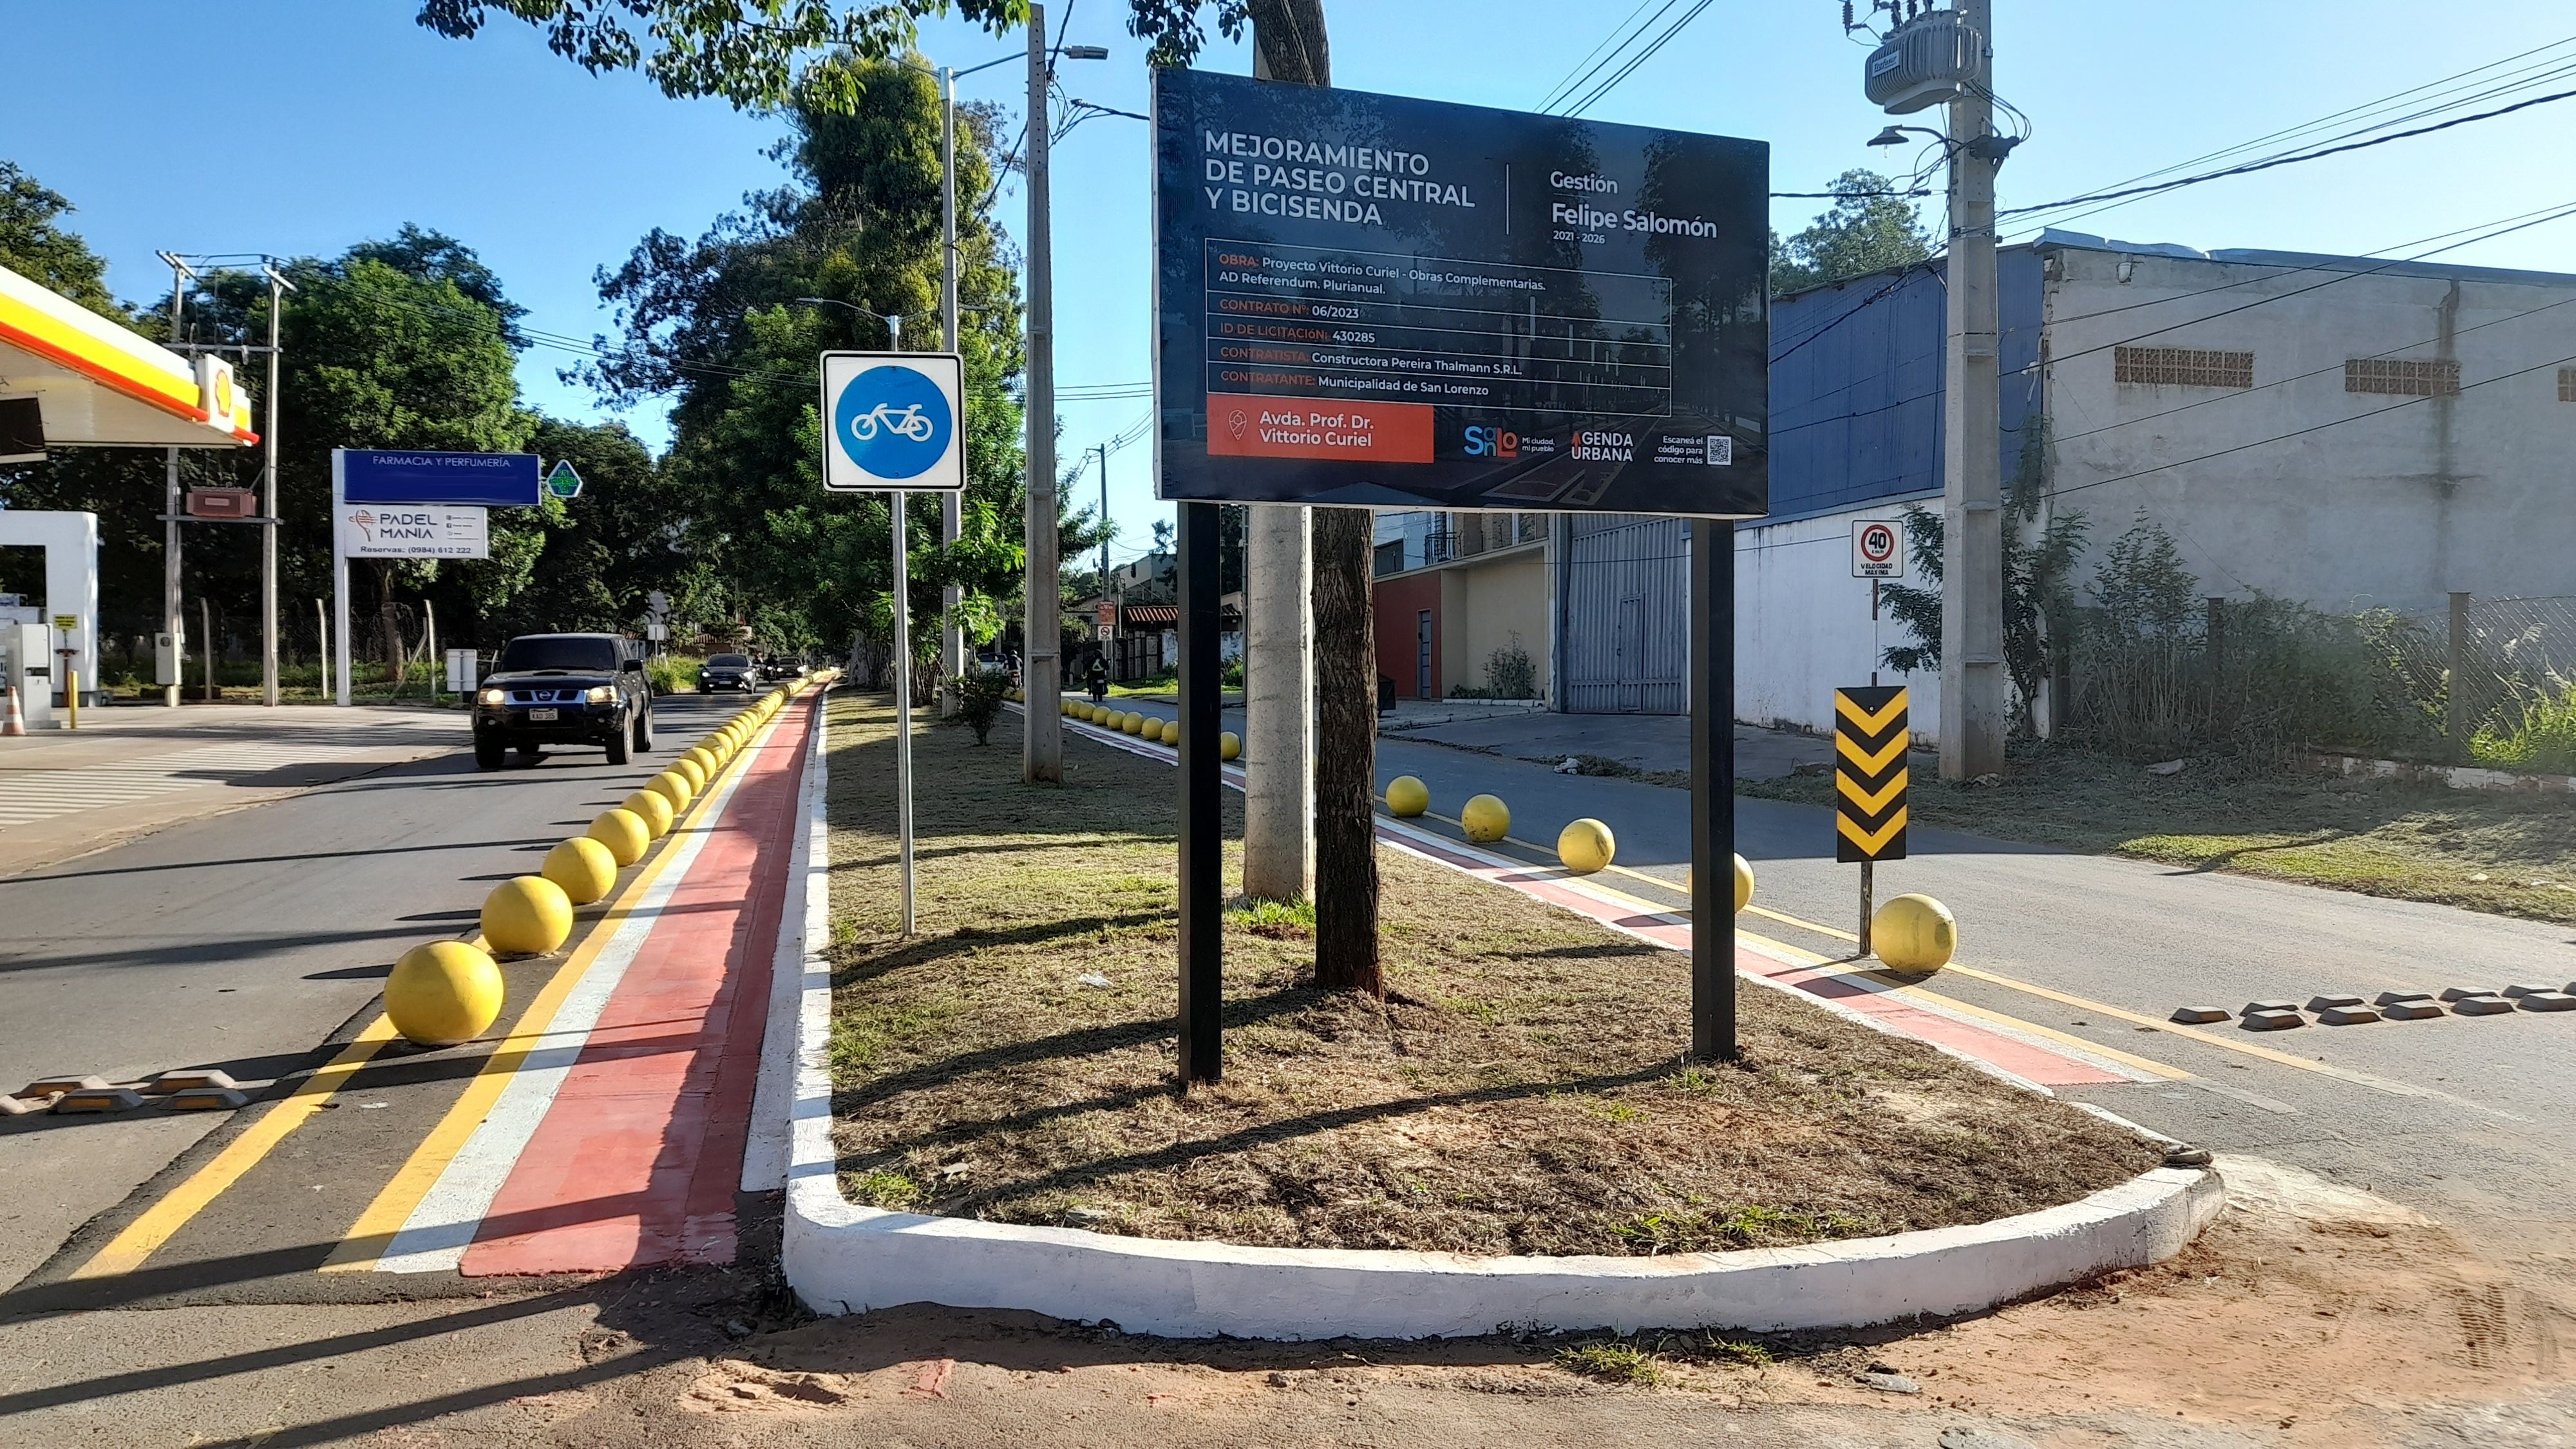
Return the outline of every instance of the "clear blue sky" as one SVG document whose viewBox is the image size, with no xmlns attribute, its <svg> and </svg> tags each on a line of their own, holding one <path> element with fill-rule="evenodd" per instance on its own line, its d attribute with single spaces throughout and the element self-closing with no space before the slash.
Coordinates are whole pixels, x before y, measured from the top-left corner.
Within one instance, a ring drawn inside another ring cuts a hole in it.
<svg viewBox="0 0 2576 1449">
<path fill-rule="evenodd" d="M 634 75 L 594 78 L 548 53 L 529 28 L 501 19 L 473 44 L 444 41 L 414 26 L 412 0 L 277 0 L 214 9 L 167 0 L 11 4 L 9 85 L 0 88 L 0 152 L 71 198 L 120 295 L 147 299 L 167 289 L 155 249 L 329 254 L 413 220 L 477 247 L 540 329 L 585 336 L 609 327 L 590 278 L 655 225 L 693 236 L 746 192 L 780 180 L 763 151 L 779 128 L 715 102 L 670 102 Z M 2001 173 L 2004 206 L 2084 192 L 2576 33 L 2564 0 L 2488 0 L 2433 9 L 2386 0 L 2169 0 L 2153 7 L 1996 0 L 1997 90 L 2035 120 L 2035 135 Z M 2564 164 L 2576 100 L 2354 155 L 2201 186 L 2071 223 L 2123 239 L 2362 253 L 2576 198 L 2576 176 Z M 1764 138 L 1773 144 L 1775 190 L 1816 190 L 1844 169 L 1903 161 L 1862 145 L 1884 120 L 1859 93 L 1863 47 L 1840 36 L 1836 0 L 1721 0 L 1589 113 L 1603 119 Z M 1326 0 L 1339 85 L 1440 99 L 1530 109 L 1630 12 L 1630 0 L 1584 5 L 1505 0 Z M 1066 386 L 1145 381 L 1148 372 L 1148 162 L 1142 123 L 1097 118 L 1056 150 L 1059 375 Z M 1075 0 L 1070 39 L 1109 45 L 1111 61 L 1065 64 L 1071 94 L 1132 111 L 1147 108 L 1143 53 L 1124 33 L 1125 0 Z M 2446 253 L 2444 260 L 2576 271 L 2576 219 Z M 1145 543 L 1154 515 L 1142 444 L 1111 462 L 1122 555 Z M 569 418 L 602 415 L 590 394 L 555 378 L 567 355 L 535 348 L 520 367 L 532 403 Z M 1066 405 L 1063 447 L 1068 457 L 1142 417 L 1143 398 Z M 925 27 L 924 51 L 962 69 L 1017 45 L 943 21 Z M 962 92 L 1019 107 L 1023 72 L 1007 65 L 970 79 Z M 1243 49 L 1215 43 L 1201 64 L 1246 72 Z M 1794 231 L 1820 204 L 1782 201 L 1774 224 Z M 657 409 L 627 419 L 657 444 L 666 434 Z M 1015 189 L 999 205 L 1015 235 L 1023 212 Z"/>
</svg>

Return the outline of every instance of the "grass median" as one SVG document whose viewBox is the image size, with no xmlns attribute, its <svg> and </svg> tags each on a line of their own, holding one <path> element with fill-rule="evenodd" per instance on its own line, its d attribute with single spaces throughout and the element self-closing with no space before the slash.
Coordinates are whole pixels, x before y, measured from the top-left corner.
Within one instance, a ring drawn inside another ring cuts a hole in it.
<svg viewBox="0 0 2576 1449">
<path fill-rule="evenodd" d="M 1913 821 L 2000 838 L 2231 872 L 2548 921 L 2576 922 L 2576 801 L 2562 794 L 2484 792 L 2414 784 L 2238 769 L 2221 762 L 2195 761 L 2175 776 L 2156 776 L 2138 765 L 2079 750 L 2044 748 L 2015 756 L 2000 785 L 1965 787 L 1940 784 L 1931 757 L 1917 753 L 1909 809 Z M 1834 794 L 1830 773 L 1814 772 L 1737 784 L 1739 794 L 1830 806 Z"/>
<path fill-rule="evenodd" d="M 1289 1246 L 1435 1249 L 1473 1253 L 1638 1254 L 1787 1244 L 1973 1222 L 2067 1202 L 2154 1165 L 2158 1153 L 2085 1113 L 2010 1087 L 1932 1051 L 1763 989 L 1743 988 L 1741 1063 L 1688 1065 L 1687 963 L 1576 916 L 1393 849 L 1381 849 L 1388 1004 L 1311 989 L 1311 915 L 1301 907 L 1239 904 L 1226 923 L 1226 1081 L 1182 1095 L 1174 1090 L 1176 774 L 1168 764 L 1069 738 L 1064 787 L 1026 788 L 1005 731 L 981 749 L 964 729 L 920 727 L 915 746 L 919 934 L 897 937 L 891 708 L 878 696 L 838 694 L 830 705 L 835 1129 L 844 1191 L 873 1206 L 1150 1236 Z M 1240 801 L 1227 793 L 1228 876 L 1239 868 Z"/>
</svg>

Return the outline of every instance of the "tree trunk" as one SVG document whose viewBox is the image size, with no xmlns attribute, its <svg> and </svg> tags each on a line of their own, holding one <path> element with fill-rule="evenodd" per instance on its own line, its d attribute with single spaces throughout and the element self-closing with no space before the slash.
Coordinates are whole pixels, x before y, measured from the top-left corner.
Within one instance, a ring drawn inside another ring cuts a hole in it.
<svg viewBox="0 0 2576 1449">
<path fill-rule="evenodd" d="M 1313 584 L 1319 712 L 1316 777 L 1316 978 L 1319 988 L 1383 995 L 1378 938 L 1379 879 L 1374 852 L 1374 766 L 1376 686 L 1372 599 L 1373 512 L 1357 508 L 1319 508 L 1313 511 Z"/>
<path fill-rule="evenodd" d="M 1316 980 L 1319 987 L 1384 996 L 1378 942 L 1378 876 L 1374 852 L 1374 767 L 1376 684 L 1372 597 L 1373 514 L 1367 509 L 1319 508 L 1312 511 L 1312 588 L 1317 711 L 1315 783 Z M 1322 0 L 1251 0 L 1258 74 L 1274 81 L 1324 86 L 1332 84 Z"/>
</svg>

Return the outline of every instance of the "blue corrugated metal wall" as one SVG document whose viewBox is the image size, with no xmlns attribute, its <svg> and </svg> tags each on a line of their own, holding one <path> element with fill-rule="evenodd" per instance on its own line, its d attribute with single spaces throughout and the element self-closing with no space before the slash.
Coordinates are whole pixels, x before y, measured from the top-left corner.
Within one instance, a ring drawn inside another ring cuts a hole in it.
<svg viewBox="0 0 2576 1449">
<path fill-rule="evenodd" d="M 1938 262 L 1802 293 L 1773 303 L 1770 415 L 1772 520 L 1805 517 L 1940 491 L 1946 293 Z M 1603 517 L 1577 518 L 1561 581 L 1564 702 L 1568 712 L 1686 712 L 1687 684 L 1674 674 L 1686 635 L 1686 569 L 1679 521 Z M 2040 371 L 2043 271 L 2038 251 L 2021 246 L 1998 253 L 2000 407 L 1997 446 L 2006 479 L 2012 477 L 2030 419 L 2043 411 Z M 1819 566 L 1843 568 L 1841 555 L 1819 550 Z"/>
<path fill-rule="evenodd" d="M 1881 499 L 1939 491 L 1946 293 L 1938 261 L 1891 274 L 1880 273 L 1781 299 L 1773 304 L 1771 390 L 1772 518 L 1785 519 L 1843 510 Z M 2001 393 L 1999 450 L 2007 477 L 2016 464 L 2026 418 L 2040 408 L 2041 258 L 2032 247 L 2006 249 L 1998 257 Z"/>
</svg>

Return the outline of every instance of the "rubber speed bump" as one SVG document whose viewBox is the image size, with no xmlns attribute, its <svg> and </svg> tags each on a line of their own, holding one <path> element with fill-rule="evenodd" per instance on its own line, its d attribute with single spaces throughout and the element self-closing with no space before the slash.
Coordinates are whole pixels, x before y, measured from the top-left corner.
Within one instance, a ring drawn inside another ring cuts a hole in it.
<svg viewBox="0 0 2576 1449">
<path fill-rule="evenodd" d="M 2576 994 L 2553 990 L 2526 993 L 2517 1000 L 2520 1009 L 2533 1012 L 2554 1012 L 2576 1010 Z"/>
<path fill-rule="evenodd" d="M 2429 998 L 2395 1000 L 2382 1004 L 2379 1009 L 2384 1019 L 2398 1021 L 2431 1019 L 2446 1015 L 2444 1009 Z"/>
<path fill-rule="evenodd" d="M 110 1085 L 104 1078 L 93 1074 L 61 1075 L 37 1079 L 20 1090 L 16 1095 L 31 1098 L 56 1096 L 67 1092 L 103 1088 Z"/>
<path fill-rule="evenodd" d="M 1492 794 L 1479 794 L 1468 800 L 1462 808 L 1460 818 L 1462 830 L 1469 842 L 1490 843 L 1502 840 L 1509 832 L 1511 817 L 1507 804 Z"/>
<path fill-rule="evenodd" d="M 510 954 L 546 954 L 558 949 L 569 936 L 573 919 L 571 901 L 560 887 L 540 876 L 521 876 L 500 883 L 487 897 L 479 915 L 483 936 L 495 951 Z"/>
<path fill-rule="evenodd" d="M 1397 776 L 1387 787 L 1385 797 L 1390 814 L 1399 818 L 1414 818 L 1426 813 L 1430 804 L 1430 795 L 1426 783 L 1413 775 Z"/>
<path fill-rule="evenodd" d="M 565 839 L 549 850 L 540 869 L 543 877 L 560 888 L 574 906 L 586 905 L 604 897 L 615 885 L 619 867 L 633 860 L 620 861 L 610 845 L 593 835 Z M 606 815 L 592 823 L 591 829 L 600 830 Z M 622 829 L 625 822 L 611 822 L 609 828 Z"/>
<path fill-rule="evenodd" d="M 232 1110 L 248 1105 L 248 1094 L 237 1088 L 223 1087 L 196 1087 L 168 1095 L 162 1102 L 168 1110 L 185 1111 Z"/>
<path fill-rule="evenodd" d="M 497 1019 L 504 997 L 503 978 L 491 956 L 462 941 L 443 940 L 418 945 L 400 957 L 388 979 L 384 996 L 386 1012 L 397 1032 L 414 1044 L 431 1048 L 451 1046 L 477 1037 Z"/>
<path fill-rule="evenodd" d="M 127 1111 L 142 1105 L 144 1099 L 136 1089 L 120 1086 L 100 1086 L 65 1092 L 55 1100 L 51 1110 L 57 1114 L 95 1114 Z"/>
<path fill-rule="evenodd" d="M 2301 1028 L 2306 1025 L 2305 1019 L 2296 1009 L 2282 1008 L 2250 1010 L 2242 1014 L 2239 1028 L 2249 1031 L 2269 1031 Z"/>
<path fill-rule="evenodd" d="M 1239 759 L 1241 752 L 1241 739 L 1235 732 L 1228 731 L 1222 733 L 1220 739 L 1220 759 L 1229 762 Z"/>
<path fill-rule="evenodd" d="M 636 863 L 649 847 L 651 828 L 639 813 L 625 807 L 617 807 L 603 813 L 592 821 L 585 833 L 586 838 L 603 849 L 609 858 L 608 882 L 613 887 L 615 869 Z M 548 875 L 552 878 L 553 856 L 551 852 L 548 858 Z M 574 894 L 571 884 L 559 881 L 565 888 L 568 896 Z M 575 904 L 589 903 L 576 899 Z M 588 898 L 595 901 L 599 894 Z M 659 796 L 647 796 L 658 801 Z"/>
<path fill-rule="evenodd" d="M 2172 1013 L 2170 1020 L 2183 1024 L 2210 1024 L 2229 1020 L 2233 1014 L 2225 1008 L 2185 1006 L 2178 1008 Z"/>
<path fill-rule="evenodd" d="M 1937 900 L 1917 893 L 1894 897 L 1875 911 L 1871 923 L 1873 951 L 1882 963 L 1897 971 L 1922 972 L 1937 970 L 1951 959 L 1957 947 L 1957 926 L 1951 912 Z"/>
<path fill-rule="evenodd" d="M 1615 857 L 1615 835 L 1604 822 L 1586 817 L 1571 822 L 1561 831 L 1557 844 L 1560 863 L 1568 870 L 1581 874 L 1595 873 L 1608 867 Z"/>
<path fill-rule="evenodd" d="M 167 1095 L 204 1088 L 229 1089 L 238 1087 L 238 1083 L 226 1072 L 219 1069 L 180 1069 L 160 1073 L 141 1089 L 147 1095 Z"/>
<path fill-rule="evenodd" d="M 2452 1001 L 2450 1009 L 2454 1015 L 2472 1017 L 2512 1014 L 2514 1003 L 2498 995 L 2469 995 Z"/>
<path fill-rule="evenodd" d="M 2321 1025 L 2340 1026 L 2376 1023 L 2382 1019 L 2382 1013 L 2375 1007 L 2354 1003 L 2334 1005 L 2317 1010 L 2316 1017 Z"/>
<path fill-rule="evenodd" d="M 646 828 L 649 838 L 657 838 L 668 833 L 675 819 L 669 799 L 658 793 L 648 789 L 636 791 L 625 798 L 618 807 L 637 815 Z"/>
</svg>

